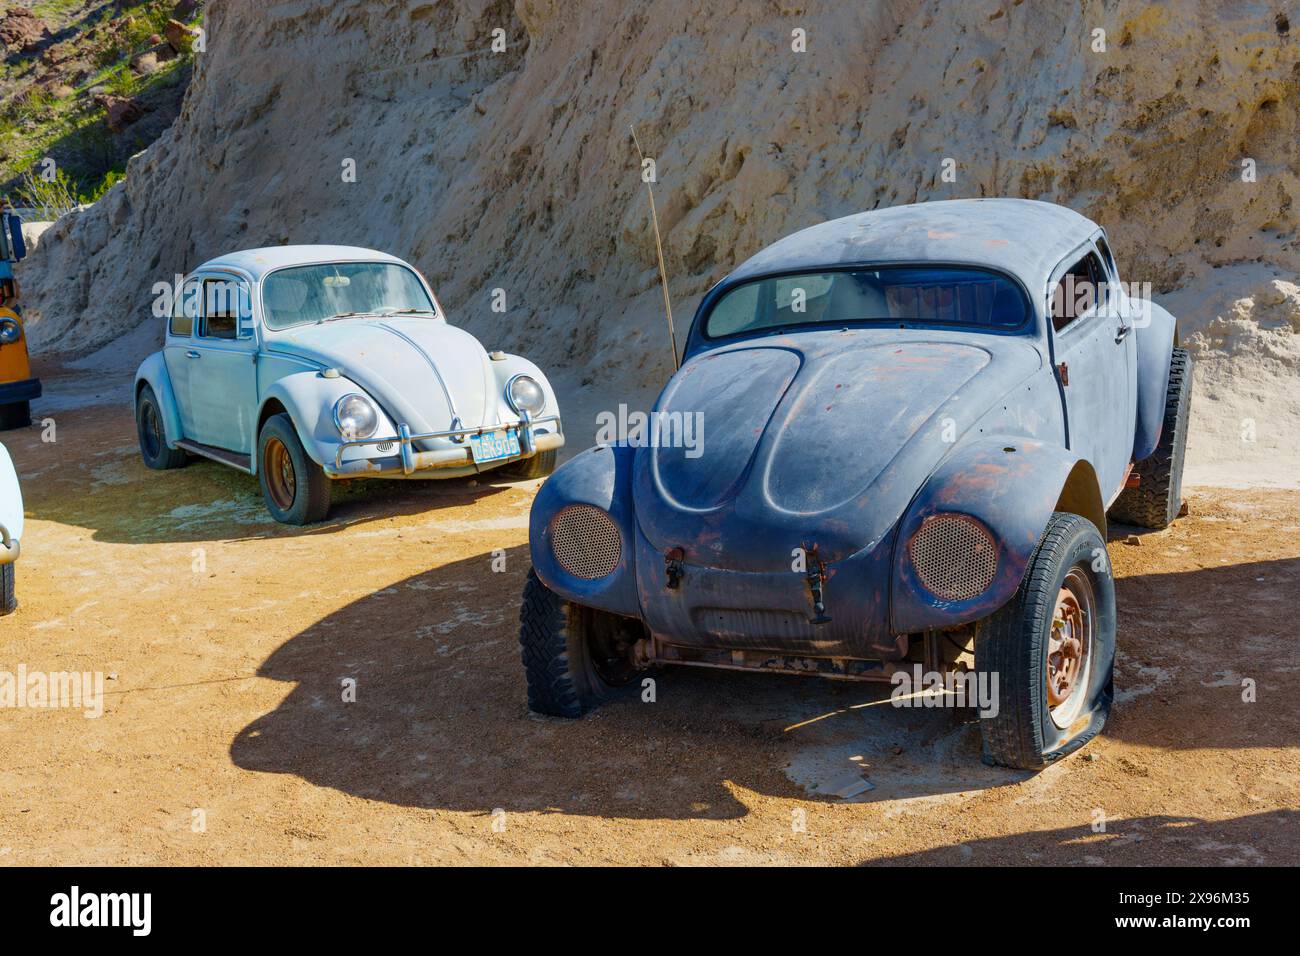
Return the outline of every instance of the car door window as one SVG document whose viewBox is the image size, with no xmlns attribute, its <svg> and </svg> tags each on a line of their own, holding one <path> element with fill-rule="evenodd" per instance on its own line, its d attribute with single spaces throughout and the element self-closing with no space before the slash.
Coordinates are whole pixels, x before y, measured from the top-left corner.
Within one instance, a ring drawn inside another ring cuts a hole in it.
<svg viewBox="0 0 1300 956">
<path fill-rule="evenodd" d="M 195 319 L 201 314 L 200 285 L 196 279 L 185 282 L 179 295 L 173 305 L 173 310 L 169 325 L 170 335 L 184 337 L 192 336 Z"/>
<path fill-rule="evenodd" d="M 1117 267 L 1113 255 L 1106 239 L 1104 236 L 1099 236 L 1096 241 L 1096 245 L 1111 280 L 1115 282 L 1119 281 Z"/>
<path fill-rule="evenodd" d="M 222 278 L 206 278 L 203 283 L 204 320 L 201 333 L 204 338 L 232 340 L 239 338 L 240 319 L 242 304 L 249 299 L 239 280 Z"/>
<path fill-rule="evenodd" d="M 1101 301 L 1104 294 L 1105 273 L 1100 261 L 1095 253 L 1089 252 L 1069 268 L 1056 285 L 1051 298 L 1051 311 L 1054 329 L 1059 333 L 1069 327 L 1078 319 L 1093 312 Z"/>
<path fill-rule="evenodd" d="M 1104 282 L 1101 303 L 1107 306 L 1113 306 L 1118 303 L 1120 290 L 1119 285 L 1119 278 L 1116 264 L 1109 246 L 1104 236 L 1098 236 L 1095 243 L 1101 258 L 1101 262 L 1104 270 Z"/>
</svg>

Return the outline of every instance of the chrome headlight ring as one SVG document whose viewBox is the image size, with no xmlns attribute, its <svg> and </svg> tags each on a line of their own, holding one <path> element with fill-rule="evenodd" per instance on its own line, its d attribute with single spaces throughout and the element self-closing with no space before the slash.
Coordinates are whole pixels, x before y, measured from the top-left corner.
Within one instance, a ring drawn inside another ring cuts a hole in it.
<svg viewBox="0 0 1300 956">
<path fill-rule="evenodd" d="M 520 373 L 511 377 L 505 386 L 505 396 L 509 405 L 519 415 L 526 413 L 534 417 L 546 407 L 545 391 L 537 380 L 528 374 Z"/>
<path fill-rule="evenodd" d="M 332 413 L 334 423 L 340 434 L 347 440 L 362 439 L 368 438 L 374 434 L 379 425 L 379 413 L 377 407 L 367 396 L 352 391 L 340 397 L 334 405 Z"/>
</svg>

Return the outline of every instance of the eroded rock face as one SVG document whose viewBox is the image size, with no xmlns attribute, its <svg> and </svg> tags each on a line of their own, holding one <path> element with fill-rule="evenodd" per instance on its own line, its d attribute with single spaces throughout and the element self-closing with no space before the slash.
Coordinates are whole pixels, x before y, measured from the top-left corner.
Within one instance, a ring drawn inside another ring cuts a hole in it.
<svg viewBox="0 0 1300 956">
<path fill-rule="evenodd" d="M 135 99 L 111 94 L 105 94 L 98 97 L 98 103 L 104 109 L 108 127 L 113 133 L 118 133 L 125 127 L 134 123 L 143 117 L 146 111 L 144 107 Z"/>
<path fill-rule="evenodd" d="M 184 110 L 171 131 L 130 165 L 127 181 L 86 212 L 55 226 L 24 269 L 34 347 L 86 351 L 148 316 L 151 286 L 226 250 L 263 244 L 344 241 L 391 250 L 425 269 L 453 316 L 492 346 L 519 348 L 546 363 L 572 363 L 639 384 L 662 381 L 670 365 L 657 304 L 654 246 L 630 123 L 657 169 L 656 196 L 681 337 L 695 298 L 742 259 L 783 234 L 825 219 L 889 204 L 970 196 L 1017 195 L 1065 203 L 1106 225 L 1127 280 L 1150 282 L 1156 297 L 1178 293 L 1189 330 L 1206 325 L 1225 268 L 1245 262 L 1284 279 L 1298 274 L 1300 39 L 1268 9 L 1200 0 L 1157 6 L 1134 2 L 1047 5 L 983 0 L 957 5 L 921 0 L 784 9 L 764 3 L 720 0 L 704 15 L 694 3 L 564 5 L 553 0 L 391 3 L 359 0 L 277 6 L 233 0 L 208 8 L 207 39 Z M 507 314 L 490 311 L 493 288 L 506 290 Z M 795 29 L 806 31 L 807 53 L 791 51 Z M 343 162 L 355 160 L 356 182 L 343 182 Z M 491 49 L 497 28 L 504 31 L 505 51 Z M 1243 181 L 1244 160 L 1253 160 L 1254 182 Z"/>
<path fill-rule="evenodd" d="M 47 27 L 43 20 L 26 8 L 15 7 L 0 15 L 0 54 L 23 53 L 29 52 L 47 36 Z"/>
</svg>

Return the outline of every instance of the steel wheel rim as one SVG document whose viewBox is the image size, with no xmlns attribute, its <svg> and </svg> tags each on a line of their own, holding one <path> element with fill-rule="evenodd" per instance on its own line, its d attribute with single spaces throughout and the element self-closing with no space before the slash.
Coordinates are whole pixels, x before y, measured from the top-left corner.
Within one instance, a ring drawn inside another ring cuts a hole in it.
<svg viewBox="0 0 1300 956">
<path fill-rule="evenodd" d="M 1068 729 L 1079 717 L 1087 701 L 1096 624 L 1096 601 L 1093 586 L 1086 572 L 1076 565 L 1067 574 L 1058 592 L 1047 642 L 1046 691 L 1050 717 L 1059 729 Z"/>
<path fill-rule="evenodd" d="M 263 454 L 263 471 L 270 496 L 277 507 L 284 511 L 290 510 L 294 502 L 296 491 L 296 477 L 294 472 L 292 459 L 286 446 L 280 439 L 273 437 L 266 442 Z"/>
<path fill-rule="evenodd" d="M 145 402 L 142 406 L 141 436 L 146 454 L 150 459 L 155 458 L 159 455 L 162 443 L 160 424 L 156 411 L 151 403 Z"/>
</svg>

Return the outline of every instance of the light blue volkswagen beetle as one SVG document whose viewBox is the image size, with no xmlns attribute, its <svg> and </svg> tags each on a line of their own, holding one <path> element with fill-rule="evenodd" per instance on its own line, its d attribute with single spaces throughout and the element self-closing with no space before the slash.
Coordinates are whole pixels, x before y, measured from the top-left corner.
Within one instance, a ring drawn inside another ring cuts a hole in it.
<svg viewBox="0 0 1300 956">
<path fill-rule="evenodd" d="M 141 363 L 135 379 L 135 405 L 141 456 L 151 469 L 182 467 L 191 454 L 207 457 L 258 476 L 266 505 L 277 521 L 302 525 L 327 517 L 332 480 L 368 477 L 449 478 L 493 470 L 515 479 L 549 475 L 563 440 L 558 404 L 548 380 L 531 361 L 498 351 L 487 352 L 471 334 L 450 325 L 428 284 L 414 268 L 396 257 L 367 249 L 337 246 L 289 246 L 240 251 L 205 263 L 185 279 L 171 300 L 164 348 Z"/>
</svg>

